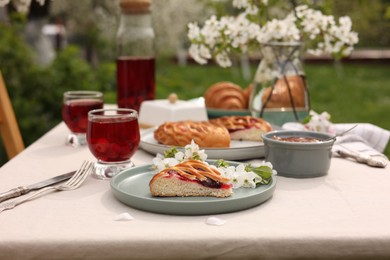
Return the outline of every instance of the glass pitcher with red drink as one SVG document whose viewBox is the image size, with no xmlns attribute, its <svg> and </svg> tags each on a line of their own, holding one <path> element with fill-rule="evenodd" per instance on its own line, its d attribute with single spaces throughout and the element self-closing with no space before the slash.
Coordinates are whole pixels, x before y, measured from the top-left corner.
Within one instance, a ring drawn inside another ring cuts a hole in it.
<svg viewBox="0 0 390 260">
<path fill-rule="evenodd" d="M 116 63 L 117 69 L 117 103 L 119 108 L 131 108 L 139 111 L 141 103 L 145 100 L 151 100 L 155 98 L 155 66 L 154 31 L 152 25 L 152 20 L 150 10 L 151 0 L 145 0 L 141 1 L 137 0 L 120 0 L 120 6 L 121 10 L 120 23 L 116 37 L 117 51 L 117 59 Z"/>
</svg>

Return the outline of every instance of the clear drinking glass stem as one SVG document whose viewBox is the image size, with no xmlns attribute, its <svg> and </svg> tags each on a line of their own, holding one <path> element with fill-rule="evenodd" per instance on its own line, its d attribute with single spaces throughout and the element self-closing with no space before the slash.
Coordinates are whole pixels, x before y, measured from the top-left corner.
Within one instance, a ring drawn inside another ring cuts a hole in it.
<svg viewBox="0 0 390 260">
<path fill-rule="evenodd" d="M 119 162 L 103 162 L 99 160 L 94 164 L 94 169 L 92 174 L 94 178 L 105 180 L 111 179 L 114 176 L 120 172 L 128 168 L 134 167 L 135 166 L 133 162 L 131 160 Z"/>
</svg>

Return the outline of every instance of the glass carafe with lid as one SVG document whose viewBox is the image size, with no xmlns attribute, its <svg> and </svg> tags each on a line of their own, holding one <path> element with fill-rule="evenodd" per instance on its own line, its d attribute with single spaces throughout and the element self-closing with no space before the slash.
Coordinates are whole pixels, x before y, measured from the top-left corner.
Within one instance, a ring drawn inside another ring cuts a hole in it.
<svg viewBox="0 0 390 260">
<path fill-rule="evenodd" d="M 151 9 L 151 0 L 121 0 L 120 5 L 121 11 L 120 22 L 116 37 L 117 53 L 117 103 L 120 108 L 132 108 L 138 111 L 143 100 L 150 100 L 155 98 L 155 47 L 154 42 L 155 36 L 152 24 Z"/>
</svg>

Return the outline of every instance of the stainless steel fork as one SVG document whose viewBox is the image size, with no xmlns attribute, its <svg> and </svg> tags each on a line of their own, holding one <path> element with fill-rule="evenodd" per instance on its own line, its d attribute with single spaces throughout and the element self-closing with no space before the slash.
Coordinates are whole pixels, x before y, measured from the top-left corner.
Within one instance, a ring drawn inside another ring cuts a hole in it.
<svg viewBox="0 0 390 260">
<path fill-rule="evenodd" d="M 29 195 L 27 195 L 21 198 L 10 201 L 4 202 L 0 204 L 0 213 L 5 210 L 10 210 L 23 203 L 34 199 L 40 197 L 53 191 L 68 191 L 76 189 L 85 181 L 89 174 L 92 168 L 93 164 L 92 162 L 84 161 L 80 168 L 76 172 L 68 181 L 62 184 L 57 185 L 43 188 Z"/>
</svg>

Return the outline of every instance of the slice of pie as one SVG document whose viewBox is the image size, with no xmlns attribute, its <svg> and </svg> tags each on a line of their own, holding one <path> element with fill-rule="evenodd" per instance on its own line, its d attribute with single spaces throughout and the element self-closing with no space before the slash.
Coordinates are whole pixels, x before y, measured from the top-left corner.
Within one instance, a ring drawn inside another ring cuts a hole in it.
<svg viewBox="0 0 390 260">
<path fill-rule="evenodd" d="M 228 197 L 232 194 L 232 184 L 228 183 L 229 179 L 224 177 L 220 172 L 203 161 L 195 160 L 189 160 L 165 169 L 156 174 L 151 180 L 149 185 L 152 196 L 169 197 L 190 197 L 188 196 Z"/>
<path fill-rule="evenodd" d="M 271 131 L 272 129 L 271 125 L 268 122 L 261 118 L 257 118 L 249 116 L 226 116 L 222 117 L 209 120 L 210 123 L 217 125 L 224 126 L 228 131 L 232 140 L 258 141 L 262 141 L 262 134 Z"/>
</svg>

